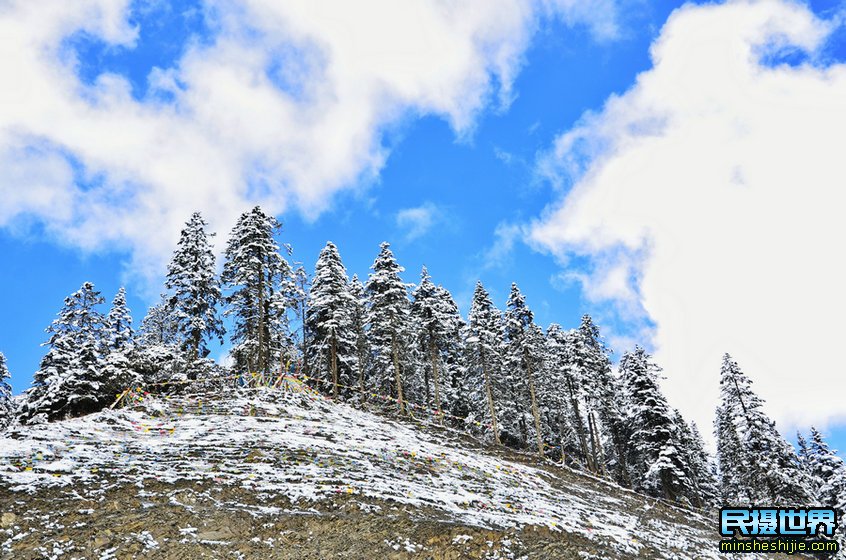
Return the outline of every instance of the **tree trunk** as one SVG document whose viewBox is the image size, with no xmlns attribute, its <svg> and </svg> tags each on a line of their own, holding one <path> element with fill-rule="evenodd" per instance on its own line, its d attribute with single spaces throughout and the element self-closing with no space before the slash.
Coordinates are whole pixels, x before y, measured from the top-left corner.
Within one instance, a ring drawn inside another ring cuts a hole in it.
<svg viewBox="0 0 846 560">
<path fill-rule="evenodd" d="M 433 378 L 435 395 L 435 406 L 437 411 L 439 423 L 443 424 L 443 416 L 441 408 L 440 391 L 439 375 L 437 363 L 437 349 L 434 343 L 433 337 L 430 337 L 430 356 Z"/>
<path fill-rule="evenodd" d="M 391 341 L 392 347 L 392 355 L 394 368 L 399 410 L 400 414 L 404 414 L 405 410 L 403 394 L 401 373 L 399 367 L 398 346 L 395 333 L 392 333 L 392 337 Z"/>
<path fill-rule="evenodd" d="M 365 374 L 364 370 L 365 366 L 364 359 L 364 352 L 359 349 L 358 356 L 358 368 L 360 391 L 361 391 L 362 405 L 367 401 L 367 396 L 365 386 Z"/>
<path fill-rule="evenodd" d="M 534 418 L 538 451 L 539 456 L 544 457 L 544 447 L 541 429 L 538 406 L 536 398 L 536 394 L 530 362 L 526 359 L 527 374 L 529 387 L 530 391 L 532 411 Z"/>
<path fill-rule="evenodd" d="M 669 475 L 666 471 L 662 471 L 660 477 L 662 489 L 663 495 L 664 493 L 664 498 L 671 502 L 676 500 L 676 496 L 672 488 L 672 485 L 670 484 Z"/>
<path fill-rule="evenodd" d="M 622 427 L 618 422 L 614 421 L 613 426 L 613 438 L 618 460 L 620 472 L 620 484 L 625 487 L 631 487 L 631 481 L 629 475 L 626 454 L 626 445 L 623 440 Z"/>
<path fill-rule="evenodd" d="M 423 404 L 427 409 L 431 407 L 432 400 L 431 395 L 431 385 L 430 378 L 431 380 L 430 372 L 424 368 L 422 368 L 423 370 L 424 396 L 425 394 Z"/>
<path fill-rule="evenodd" d="M 300 316 L 301 320 L 302 346 L 302 371 L 305 376 L 309 376 L 308 357 L 308 340 L 306 332 L 306 302 L 305 298 L 301 298 Z M 302 286 L 301 287 L 304 291 L 306 289 Z"/>
<path fill-rule="evenodd" d="M 588 469 L 595 472 L 594 466 L 589 455 L 586 435 L 583 420 L 580 411 L 572 380 L 568 374 L 567 379 L 567 384 L 573 413 L 575 421 L 575 427 L 577 434 L 582 455 L 584 460 L 587 465 Z"/>
<path fill-rule="evenodd" d="M 750 420 L 749 418 L 747 409 L 743 401 L 741 393 L 735 376 L 732 376 L 733 386 L 734 384 L 737 394 L 738 400 L 740 404 L 744 414 L 745 419 L 748 421 Z"/>
<path fill-rule="evenodd" d="M 263 371 L 264 363 L 263 364 L 264 352 L 264 337 L 263 337 L 266 319 L 264 315 L 264 271 L 259 264 L 257 290 L 258 294 L 257 303 L 258 307 L 257 328 L 257 362 L 256 366 L 258 371 Z"/>
<path fill-rule="evenodd" d="M 271 371 L 273 344 L 273 333 L 271 327 L 271 299 L 269 298 L 265 300 L 265 307 L 264 316 L 265 320 L 264 343 L 263 366 L 261 370 L 261 374 L 263 382 Z M 281 354 L 282 351 L 281 344 L 279 349 Z"/>
<path fill-rule="evenodd" d="M 598 429 L 594 415 L 592 410 L 589 414 L 589 423 L 591 434 L 591 444 L 593 451 L 593 459 L 599 475 L 606 476 L 607 472 L 606 471 L 604 458 L 599 455 L 602 451 L 601 444 L 598 432 Z"/>
<path fill-rule="evenodd" d="M 588 425 L 588 433 L 590 444 L 590 451 L 589 453 L 591 465 L 591 469 L 594 474 L 599 474 L 596 449 L 596 442 L 594 435 L 593 413 L 589 410 L 587 413 Z"/>
<path fill-rule="evenodd" d="M 573 403 L 576 407 L 575 413 L 578 425 L 577 429 L 580 447 L 583 458 L 589 470 L 596 473 L 596 469 L 589 451 L 583 418 L 578 410 L 577 403 Z"/>
<path fill-rule="evenodd" d="M 566 440 L 563 427 L 565 422 L 559 418 L 559 422 L 560 434 L 559 434 L 561 454 L 561 465 L 566 467 L 567 463 L 567 457 L 565 448 Z"/>
<path fill-rule="evenodd" d="M 275 384 L 275 387 L 285 386 L 284 382 L 283 384 L 285 374 L 287 371 L 286 363 L 280 352 L 279 372 L 279 376 Z"/>
<path fill-rule="evenodd" d="M 338 382 L 339 384 L 338 375 L 337 352 L 337 338 L 333 329 L 332 333 L 331 350 L 331 364 L 333 380 L 333 396 L 336 400 L 338 397 Z"/>
<path fill-rule="evenodd" d="M 199 359 L 199 348 L 201 337 L 201 332 L 196 328 L 192 334 L 192 346 L 191 351 L 192 361 L 195 362 Z"/>
<path fill-rule="evenodd" d="M 487 364 L 484 355 L 480 353 L 485 384 L 487 398 L 489 406 L 489 411 L 491 419 L 491 425 L 494 435 L 496 445 L 501 445 L 497 424 L 494 399 Z"/>
</svg>

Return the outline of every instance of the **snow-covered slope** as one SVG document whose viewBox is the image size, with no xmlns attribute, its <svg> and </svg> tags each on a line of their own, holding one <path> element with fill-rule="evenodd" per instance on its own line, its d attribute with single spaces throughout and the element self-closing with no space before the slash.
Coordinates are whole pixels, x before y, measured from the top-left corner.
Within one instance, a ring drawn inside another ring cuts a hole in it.
<svg viewBox="0 0 846 560">
<path fill-rule="evenodd" d="M 391 420 L 307 393 L 233 389 L 231 394 L 210 400 L 208 394 L 150 398 L 131 407 L 52 424 L 16 428 L 0 439 L 0 492 L 14 491 L 16 497 L 63 490 L 90 494 L 90 499 L 109 485 L 132 485 L 143 489 L 145 484 L 196 481 L 215 486 L 239 488 L 263 495 L 283 496 L 300 507 L 353 498 L 377 512 L 385 504 L 401 504 L 448 522 L 498 529 L 539 525 L 560 538 L 588 539 L 622 557 L 717 558 L 714 520 L 668 506 L 567 469 L 533 464 L 530 459 L 500 450 L 488 450 L 456 432 Z M 2 550 L 8 552 L 16 539 L 12 523 Z"/>
</svg>

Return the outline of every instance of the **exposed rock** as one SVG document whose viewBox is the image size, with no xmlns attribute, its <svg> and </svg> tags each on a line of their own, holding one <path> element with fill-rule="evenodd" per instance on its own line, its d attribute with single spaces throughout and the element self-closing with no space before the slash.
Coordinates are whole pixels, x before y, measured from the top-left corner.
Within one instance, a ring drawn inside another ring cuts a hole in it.
<svg viewBox="0 0 846 560">
<path fill-rule="evenodd" d="M 158 409 L 109 412 L 63 423 L 27 428 L 23 438 L 6 447 L 12 454 L 0 466 L 0 513 L 0 560 L 31 560 L 47 558 L 187 560 L 217 558 L 300 560 L 351 559 L 489 560 L 548 559 L 562 560 L 716 558 L 716 519 L 647 498 L 592 477 L 501 448 L 488 448 L 462 435 L 375 416 L 319 400 L 269 395 L 250 404 L 256 415 L 239 416 L 244 401 L 211 403 L 204 398 L 203 414 L 159 416 Z M 29 470 L 15 453 L 24 447 L 34 450 L 39 463 Z M 211 415 L 212 405 L 222 410 Z"/>
</svg>

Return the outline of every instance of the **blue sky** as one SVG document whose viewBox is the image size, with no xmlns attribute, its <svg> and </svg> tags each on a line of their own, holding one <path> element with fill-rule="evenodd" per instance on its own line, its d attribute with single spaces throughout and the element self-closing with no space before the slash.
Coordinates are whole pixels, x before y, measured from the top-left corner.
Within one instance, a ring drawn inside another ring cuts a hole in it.
<svg viewBox="0 0 846 560">
<path fill-rule="evenodd" d="M 654 350 L 665 369 L 671 400 L 702 425 L 710 419 L 721 352 L 735 353 L 784 428 L 826 425 L 835 446 L 846 448 L 846 410 L 836 402 L 817 407 L 813 394 L 791 395 L 796 362 L 775 358 L 785 347 L 766 330 L 772 319 L 750 307 L 723 337 L 703 339 L 725 323 L 696 306 L 728 314 L 757 291 L 755 284 L 687 283 L 699 262 L 760 270 L 750 253 L 685 261 L 666 248 L 689 240 L 691 254 L 709 245 L 697 235 L 721 227 L 719 218 L 697 229 L 676 217 L 690 211 L 669 189 L 686 182 L 684 165 L 668 177 L 652 172 L 690 156 L 675 149 L 689 145 L 698 162 L 713 154 L 694 115 L 723 103 L 743 138 L 767 132 L 757 106 L 781 114 L 786 103 L 803 110 L 821 100 L 820 112 L 845 92 L 817 90 L 821 81 L 840 88 L 839 75 L 844 57 L 842 2 L 691 5 L 668 19 L 681 3 L 622 0 L 599 5 L 503 2 L 502 16 L 476 16 L 467 23 L 471 36 L 417 7 L 427 51 L 392 34 L 348 59 L 332 18 L 302 10 L 269 15 L 262 1 L 238 10 L 225 3 L 91 2 L 77 11 L 57 8 L 43 42 L 48 60 L 25 59 L 0 71 L 15 72 L 34 89 L 47 84 L 54 93 L 15 97 L 26 117 L 0 115 L 0 161 L 14 162 L 0 189 L 9 203 L 0 214 L 0 250 L 5 262 L 0 288 L 7 296 L 0 310 L 0 349 L 7 355 L 16 393 L 28 387 L 43 351 L 44 332 L 66 296 L 90 279 L 108 300 L 125 284 L 137 325 L 161 288 L 163 269 L 180 224 L 196 208 L 209 217 L 222 247 L 234 215 L 256 201 L 277 212 L 285 227 L 282 236 L 309 270 L 326 240 L 337 243 L 349 272 L 364 278 L 382 240 L 390 241 L 410 283 L 417 280 L 422 265 L 455 296 L 465 313 L 475 281 L 482 280 L 502 307 L 512 280 L 520 285 L 540 324 L 576 325 L 582 312 L 595 315 L 618 356 L 636 341 Z M 416 26 L 387 11 L 368 8 L 345 19 L 359 46 L 370 28 Z M 809 274 L 772 287 L 786 310 L 797 306 L 817 284 L 812 265 Z M 731 176 L 757 194 L 756 150 L 739 145 Z M 824 348 L 810 381 L 819 388 L 844 380 L 837 358 Z M 712 183 L 685 196 L 722 208 L 736 202 Z M 807 313 L 835 338 L 838 329 L 813 300 Z M 730 81 L 717 91 L 742 91 L 742 98 L 696 95 L 723 77 Z M 777 214 L 784 209 L 766 189 L 750 205 Z M 825 231 L 796 243 L 825 245 L 837 232 Z M 751 211 L 744 219 L 755 231 L 774 226 Z M 747 42 L 759 56 L 745 66 L 732 66 L 742 55 Z M 38 25 L 38 16 L 20 7 L 17 24 Z M 820 129 L 806 141 L 831 144 L 830 132 Z M 697 43 L 685 29 L 714 29 Z M 815 204 L 837 203 L 822 186 Z M 782 329 L 798 328 L 793 314 L 784 312 Z M 735 227 L 731 234 L 759 242 L 756 235 Z M 795 170 L 820 166 L 798 156 Z M 841 293 L 829 290 L 825 301 L 843 302 Z M 689 124 L 697 135 L 672 137 Z M 35 42 L 11 45 L 26 55 Z M 770 101 L 775 83 L 787 93 Z M 744 99 L 757 95 L 758 102 L 747 109 Z M 613 190 L 631 182 L 625 197 Z M 690 91 L 673 89 L 690 79 Z M 738 37 L 719 33 L 737 27 Z M 696 382 L 709 389 L 701 399 Z"/>
</svg>

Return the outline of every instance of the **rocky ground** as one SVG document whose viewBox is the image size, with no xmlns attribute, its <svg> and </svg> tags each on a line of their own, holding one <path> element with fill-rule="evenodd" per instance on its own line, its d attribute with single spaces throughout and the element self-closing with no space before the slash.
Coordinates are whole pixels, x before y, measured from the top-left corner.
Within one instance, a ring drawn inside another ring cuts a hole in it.
<svg viewBox="0 0 846 560">
<path fill-rule="evenodd" d="M 287 500 L 264 494 L 251 494 L 248 490 L 193 483 L 153 483 L 140 487 L 115 484 L 93 501 L 62 491 L 43 492 L 31 498 L 3 492 L 0 507 L 4 513 L 0 533 L 12 538 L 0 554 L 0 558 L 29 559 L 58 558 L 158 558 L 172 560 L 211 558 L 323 559 L 328 558 L 367 559 L 371 558 L 456 560 L 461 559 L 551 558 L 572 559 L 614 558 L 590 539 L 552 532 L 547 528 L 534 526 L 521 529 L 492 530 L 451 522 L 438 511 L 350 497 L 318 502 L 308 507 L 294 507 Z"/>
<path fill-rule="evenodd" d="M 652 500 L 583 474 L 501 449 L 490 450 L 470 438 L 434 428 L 415 426 L 301 395 L 235 396 L 230 400 L 196 405 L 196 399 L 147 403 L 132 410 L 113 411 L 47 426 L 15 429 L 0 441 L 0 559 L 262 558 L 277 559 L 516 559 L 717 558 L 716 518 Z"/>
</svg>

